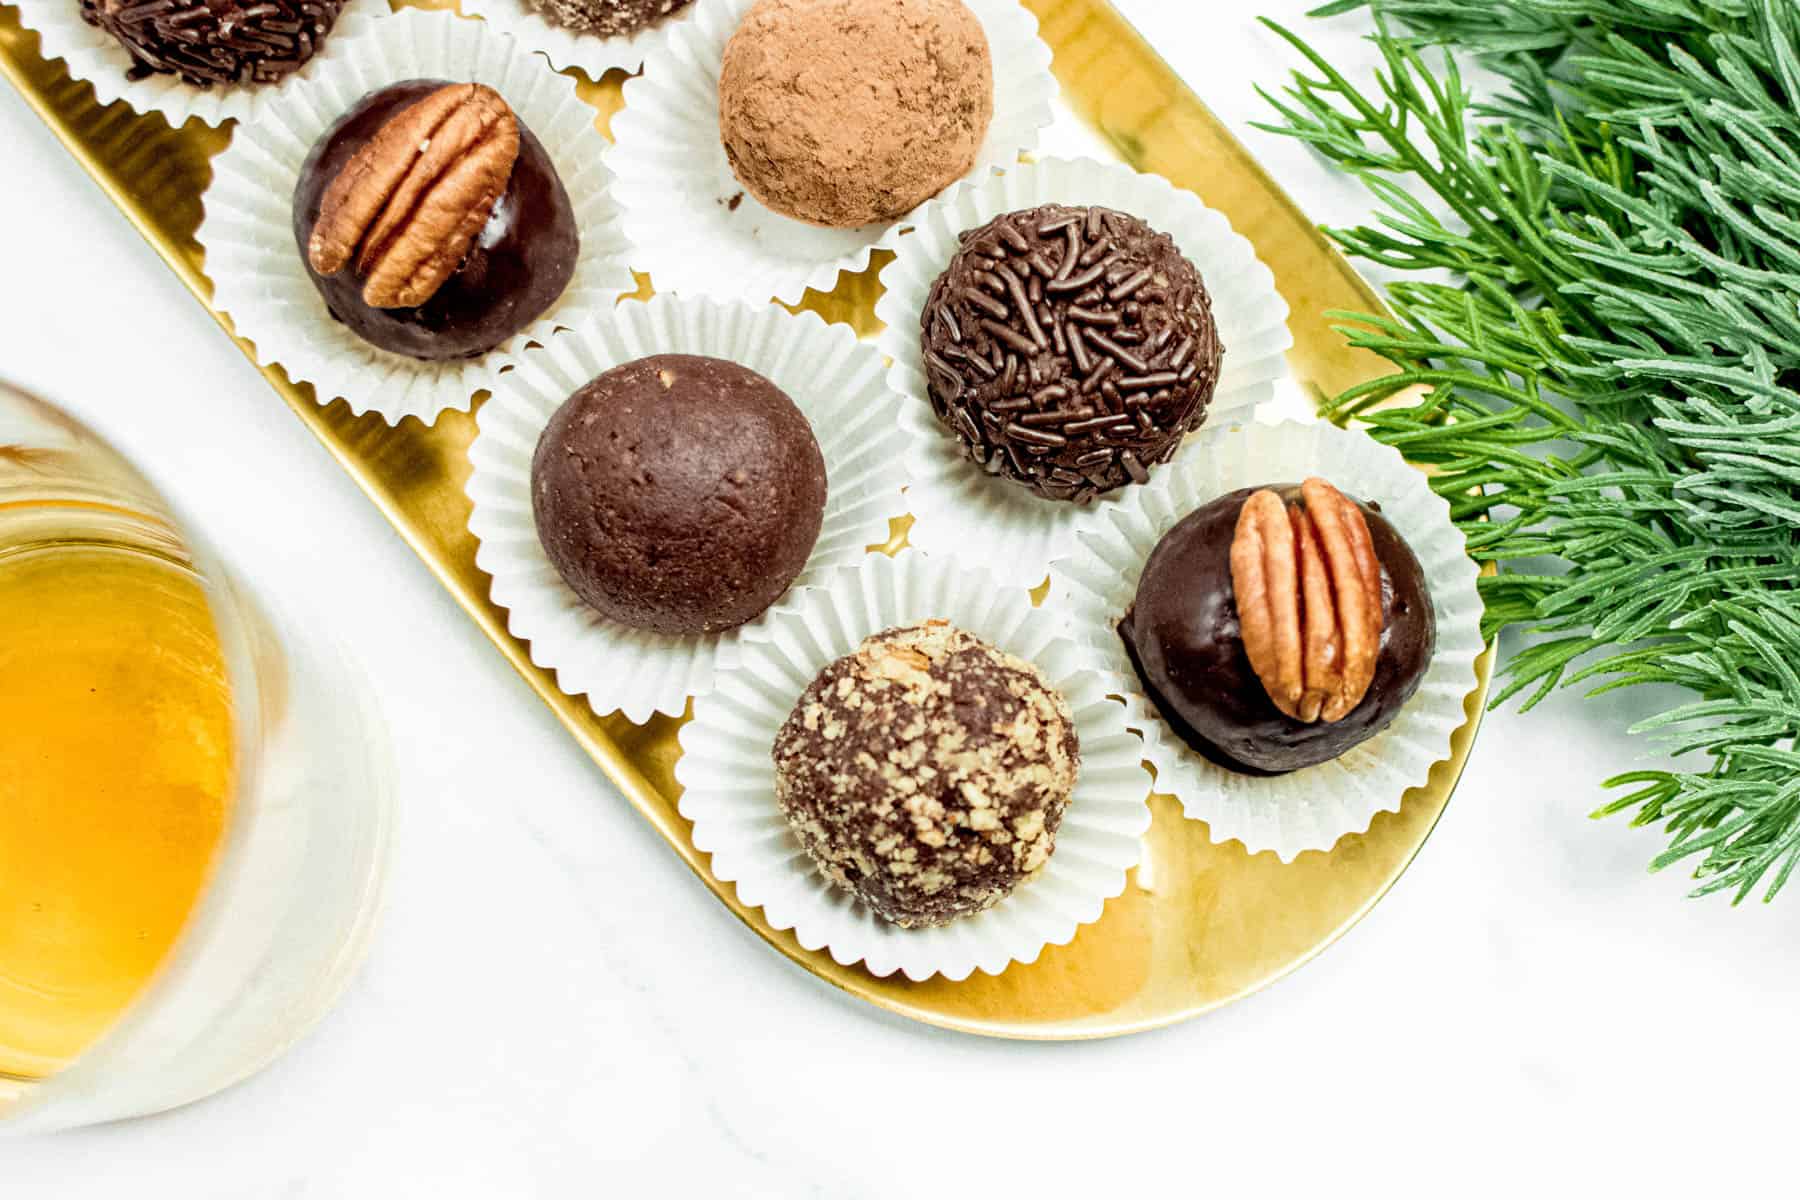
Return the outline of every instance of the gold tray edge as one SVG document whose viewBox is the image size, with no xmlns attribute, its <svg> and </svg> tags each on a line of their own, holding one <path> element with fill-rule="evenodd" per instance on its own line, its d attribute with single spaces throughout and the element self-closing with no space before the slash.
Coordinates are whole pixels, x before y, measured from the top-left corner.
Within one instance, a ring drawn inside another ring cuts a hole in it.
<svg viewBox="0 0 1800 1200">
<path fill-rule="evenodd" d="M 310 388 L 293 384 L 279 367 L 259 364 L 251 344 L 237 335 L 227 316 L 211 304 L 211 282 L 150 227 L 139 208 L 63 127 L 36 91 L 25 83 L 10 56 L 0 54 L 0 73 L 145 241 L 326 450 L 336 460 L 420 560 L 506 658 L 510 665 L 552 711 L 581 747 L 704 882 L 707 872 L 683 831 L 663 817 L 661 807 L 649 799 L 655 790 L 612 740 L 594 732 L 584 723 L 588 708 L 584 698 L 568 696 L 555 686 L 552 675 L 531 663 L 525 643 L 513 637 L 486 596 L 471 596 L 428 549 L 413 523 L 389 500 L 366 465 L 326 432 L 323 417 L 328 406 L 318 404 Z M 747 926 L 756 924 L 734 898 L 728 906 Z"/>
<path fill-rule="evenodd" d="M 881 1007 L 938 1028 L 1008 1041 L 1049 1043 L 1095 1041 L 1152 1032 L 1193 1020 L 1247 998 L 1285 980 L 1338 943 L 1384 900 L 1410 868 L 1438 826 L 1464 774 L 1486 710 L 1497 644 L 1490 641 L 1475 663 L 1477 685 L 1464 698 L 1465 723 L 1453 734 L 1451 755 L 1433 764 L 1430 783 L 1407 791 L 1408 798 L 1418 791 L 1444 788 L 1445 797 L 1424 833 L 1379 889 L 1306 952 L 1290 960 L 1283 968 L 1232 994 L 1219 996 L 1182 1010 L 1160 1014 L 1155 1018 L 1110 1025 L 1095 1023 L 1091 1029 L 1075 1023 L 1039 1034 L 1016 1026 L 970 1020 L 950 1020 L 928 1010 L 914 1009 L 887 1001 L 869 1001 Z M 860 999 L 869 1000 L 832 977 L 816 976 Z M 777 944 L 782 953 L 805 968 L 804 960 Z"/>
<path fill-rule="evenodd" d="M 1433 768 L 1433 779 L 1420 789 L 1445 796 L 1422 835 L 1376 890 L 1306 952 L 1248 986 L 1185 1009 L 1117 1023 L 1088 1019 L 1035 1028 L 943 1014 L 853 985 L 845 970 L 801 948 L 790 933 L 771 930 L 737 899 L 735 887 L 722 887 L 712 880 L 703 853 L 693 848 L 684 823 L 614 740 L 591 726 L 586 698 L 568 696 L 556 687 L 552 674 L 531 664 L 528 648 L 509 633 L 500 610 L 458 581 L 449 562 L 440 563 L 408 516 L 390 501 L 374 472 L 327 429 L 327 406 L 317 404 L 308 386 L 291 384 L 279 367 L 257 365 L 253 348 L 235 333 L 227 317 L 212 307 L 210 281 L 146 220 L 138 205 L 64 128 L 59 118 L 25 81 L 10 55 L 0 55 L 0 70 L 37 115 L 220 326 L 377 507 L 382 514 L 588 754 L 728 910 L 793 963 L 841 991 L 922 1023 L 959 1032 L 1024 1041 L 1089 1040 L 1152 1030 L 1199 1016 L 1281 980 L 1334 944 L 1387 895 L 1427 842 L 1463 773 L 1484 714 L 1495 650 L 1491 644 L 1477 662 L 1477 683 L 1464 700 L 1467 720 L 1454 737 L 1451 755 Z M 1329 256 L 1337 273 L 1378 312 L 1383 306 L 1379 296 L 1210 110 L 1204 110 L 1220 141 L 1231 148 L 1235 160 L 1308 231 L 1314 250 Z M 1106 0 L 1098 0 L 1119 28 L 1160 64 L 1160 57 Z"/>
</svg>

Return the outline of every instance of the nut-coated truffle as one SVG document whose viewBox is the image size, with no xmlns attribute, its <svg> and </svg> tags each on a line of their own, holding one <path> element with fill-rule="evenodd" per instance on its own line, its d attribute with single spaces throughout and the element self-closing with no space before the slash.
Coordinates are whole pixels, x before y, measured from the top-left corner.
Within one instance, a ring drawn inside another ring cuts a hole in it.
<svg viewBox="0 0 1800 1200">
<path fill-rule="evenodd" d="M 940 620 L 878 633 L 829 666 L 807 688 L 776 738 L 774 752 L 778 804 L 811 858 L 835 884 L 853 893 L 884 919 L 905 928 L 935 926 L 990 908 L 1040 871 L 1048 861 L 1081 764 L 1078 737 L 1066 700 L 1047 684 L 1034 666 Z"/>
<path fill-rule="evenodd" d="M 1373 559 L 1365 568 L 1374 632 L 1372 673 L 1358 682 L 1367 690 L 1344 697 L 1348 711 L 1332 720 L 1328 686 L 1311 702 L 1276 701 L 1278 673 L 1265 661 L 1253 662 L 1240 602 L 1268 606 L 1268 593 L 1287 590 L 1290 612 L 1286 636 L 1296 668 L 1309 667 L 1313 655 L 1335 668 L 1354 654 L 1346 645 L 1355 631 L 1322 626 L 1319 613 L 1335 608 L 1338 622 L 1349 621 L 1347 604 L 1331 590 L 1349 588 L 1351 553 L 1334 562 L 1329 537 L 1319 538 L 1295 516 L 1310 504 L 1296 484 L 1233 492 L 1195 510 L 1171 528 L 1150 554 L 1119 632 L 1147 693 L 1169 725 L 1191 748 L 1226 769 L 1249 775 L 1280 774 L 1324 763 L 1371 739 L 1392 723 L 1418 687 L 1431 661 L 1436 639 L 1435 613 L 1421 563 L 1376 505 L 1333 493 L 1360 513 Z M 1253 496 L 1273 492 L 1274 538 L 1247 544 L 1245 509 Z M 1255 597 L 1239 595 L 1245 553 L 1294 555 L 1298 542 L 1300 559 L 1255 577 Z M 1280 532 L 1284 521 L 1301 534 L 1292 540 Z M 1318 571 L 1305 556 L 1316 554 Z"/>
<path fill-rule="evenodd" d="M 293 230 L 306 270 L 333 315 L 359 337 L 381 349 L 426 361 L 478 357 L 526 328 L 558 301 L 573 275 L 580 244 L 570 200 L 545 149 L 496 92 L 481 85 L 412 80 L 384 87 L 363 98 L 318 140 L 302 166 L 293 202 Z"/>
<path fill-rule="evenodd" d="M 960 0 L 757 0 L 726 47 L 720 82 L 721 137 L 731 168 L 744 187 L 767 208 L 814 225 L 848 228 L 899 219 L 971 170 L 992 117 L 995 91 L 989 47 L 980 22 Z"/>
<path fill-rule="evenodd" d="M 606 38 L 628 36 L 656 24 L 692 4 L 694 0 L 525 0 L 527 7 L 536 11 L 550 23 L 572 31 Z"/>
<path fill-rule="evenodd" d="M 659 355 L 616 366 L 578 390 L 553 416 L 540 438 L 532 465 L 532 501 L 537 532 L 551 563 L 577 595 L 604 618 L 638 629 L 676 635 L 720 632 L 753 620 L 779 599 L 806 564 L 820 531 L 827 494 L 826 467 L 812 428 L 790 398 L 765 377 L 735 363 L 699 356 Z"/>
<path fill-rule="evenodd" d="M 307 64 L 331 31 L 344 3 L 339 0 L 79 0 L 82 19 L 115 37 L 132 57 L 129 76 L 134 79 L 169 73 L 196 87 L 275 83 Z"/>
<path fill-rule="evenodd" d="M 969 457 L 991 474 L 1024 486 L 1049 499 L 1085 503 L 1104 493 L 1148 479 L 1151 467 L 1172 457 L 1184 437 L 1203 421 L 1219 378 L 1223 351 L 1203 280 L 1171 239 L 1132 216 L 1107 209 L 1051 205 L 1004 215 L 962 236 L 961 246 L 931 290 L 921 317 L 921 346 L 933 411 Z"/>
</svg>

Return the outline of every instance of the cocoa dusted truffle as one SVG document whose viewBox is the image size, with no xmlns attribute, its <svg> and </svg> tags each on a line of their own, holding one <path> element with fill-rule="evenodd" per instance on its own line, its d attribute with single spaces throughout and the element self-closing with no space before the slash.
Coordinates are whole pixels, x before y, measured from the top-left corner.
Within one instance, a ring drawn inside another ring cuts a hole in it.
<svg viewBox="0 0 1800 1200">
<path fill-rule="evenodd" d="M 344 4 L 341 0 L 79 0 L 82 19 L 116 38 L 131 56 L 130 78 L 172 73 L 195 87 L 274 83 L 307 64 L 331 31 Z"/>
<path fill-rule="evenodd" d="M 1151 466 L 1166 461 L 1204 417 L 1218 381 L 1223 353 L 1203 281 L 1172 240 L 1134 217 L 1108 209 L 1051 205 L 1004 215 L 962 236 L 962 245 L 930 292 L 921 320 L 921 342 L 932 409 L 970 457 L 989 473 L 1019 483 L 1050 499 L 1084 503 L 1127 484 L 1146 482 Z"/>
<path fill-rule="evenodd" d="M 980 22 L 960 0 L 757 0 L 725 48 L 720 83 L 721 137 L 731 168 L 744 187 L 769 209 L 815 225 L 848 228 L 899 219 L 971 170 L 993 114 L 994 90 L 990 50 Z"/>
<path fill-rule="evenodd" d="M 525 0 L 526 6 L 540 14 L 550 23 L 572 31 L 607 38 L 628 36 L 657 23 L 692 4 L 694 0 Z"/>
<path fill-rule="evenodd" d="M 1315 477 L 1302 484 L 1240 490 L 1207 504 L 1178 522 L 1155 547 L 1144 568 L 1133 604 L 1119 628 L 1141 680 L 1163 717 L 1192 748 L 1230 771 L 1261 775 L 1289 772 L 1335 759 L 1386 729 L 1417 689 L 1430 663 L 1435 645 L 1435 614 L 1421 566 L 1414 554 L 1376 505 L 1352 499 Z"/>
<path fill-rule="evenodd" d="M 495 90 L 480 85 L 416 79 L 391 85 L 365 96 L 318 141 L 303 165 L 294 195 L 293 230 L 306 267 L 332 314 L 365 341 L 385 350 L 427 361 L 477 357 L 522 331 L 555 303 L 573 276 L 580 243 L 569 198 L 546 151 Z"/>
<path fill-rule="evenodd" d="M 1067 703 L 1032 666 L 940 620 L 878 633 L 819 673 L 778 733 L 773 750 L 778 804 L 810 856 L 834 883 L 850 891 L 886 920 L 907 928 L 942 925 L 993 906 L 1038 872 L 1048 861 L 1079 770 L 1079 740 Z"/>
<path fill-rule="evenodd" d="M 576 594 L 603 617 L 626 626 L 667 634 L 715 633 L 751 621 L 778 600 L 805 566 L 821 528 L 827 492 L 825 464 L 810 425 L 791 399 L 766 378 L 735 363 L 698 356 L 660 355 L 617 366 L 580 389 L 554 414 L 538 442 L 532 465 L 532 498 L 536 529 L 550 561 Z"/>
</svg>

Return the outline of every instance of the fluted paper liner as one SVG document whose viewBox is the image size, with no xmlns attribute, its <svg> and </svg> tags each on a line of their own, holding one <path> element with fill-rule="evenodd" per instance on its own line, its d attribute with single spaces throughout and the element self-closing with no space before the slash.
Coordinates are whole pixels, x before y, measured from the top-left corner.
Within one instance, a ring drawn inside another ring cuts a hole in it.
<svg viewBox="0 0 1800 1200">
<path fill-rule="evenodd" d="M 625 109 L 613 118 L 614 146 L 610 152 L 634 268 L 648 272 L 658 290 L 758 301 L 799 302 L 807 288 L 829 292 L 842 272 L 863 271 L 877 248 L 891 248 L 918 215 L 852 230 L 818 228 L 767 209 L 736 180 L 720 138 L 719 81 L 725 46 L 754 0 L 697 0 L 694 12 L 648 55 L 643 74 L 624 85 Z M 1016 0 L 964 0 L 986 31 L 993 60 L 996 111 L 968 178 L 986 176 L 1035 146 L 1042 128 L 1051 122 L 1056 83 L 1049 71 L 1050 50 L 1037 35 L 1036 17 Z"/>
<path fill-rule="evenodd" d="M 293 380 L 311 382 L 321 404 L 343 396 L 357 414 L 373 409 L 394 424 L 409 416 L 431 423 L 443 410 L 466 410 L 477 392 L 490 387 L 525 346 L 590 313 L 609 309 L 620 294 L 635 287 L 624 257 L 624 243 L 594 110 L 576 97 L 573 83 L 504 34 L 448 13 L 405 10 L 377 21 L 366 35 L 346 40 L 336 58 L 309 66 L 302 84 L 264 117 L 236 129 L 231 146 L 216 158 L 199 234 L 217 308 L 229 314 L 236 332 L 253 343 L 258 363 L 281 365 Z M 543 145 L 568 193 L 581 242 L 575 270 L 562 296 L 525 330 L 479 357 L 430 363 L 376 348 L 335 320 L 308 275 L 292 230 L 292 198 L 302 164 L 316 141 L 364 95 L 395 82 L 421 78 L 476 82 L 494 87 Z"/>
<path fill-rule="evenodd" d="M 717 635 L 673 636 L 632 629 L 604 619 L 583 603 L 556 572 L 537 537 L 530 490 L 532 456 L 547 421 L 573 392 L 613 366 L 661 353 L 704 355 L 734 361 L 767 377 L 791 397 L 810 422 L 826 463 L 828 492 L 822 527 L 811 556 L 789 593 L 815 585 L 830 569 L 866 558 L 867 547 L 888 541 L 891 519 L 905 511 L 895 468 L 901 436 L 893 425 L 879 357 L 844 325 L 828 325 L 814 314 L 660 295 L 648 302 L 626 302 L 526 352 L 479 412 L 479 434 L 470 451 L 471 530 L 480 542 L 476 563 L 493 577 L 491 598 L 509 613 L 510 632 L 529 642 L 533 663 L 554 670 L 562 691 L 585 696 L 598 714 L 620 710 L 633 721 L 684 713 L 688 697 L 709 693 L 719 670 L 734 661 L 740 639 L 769 618 Z"/>
<path fill-rule="evenodd" d="M 1067 944 L 1081 926 L 1099 919 L 1107 901 L 1121 894 L 1151 820 L 1140 742 L 1126 730 L 1124 710 L 1110 697 L 1105 674 L 1092 670 L 1094 655 L 1061 635 L 1055 615 L 1033 608 L 1026 590 L 1007 587 L 983 572 L 909 550 L 894 558 L 872 555 L 783 607 L 744 640 L 740 664 L 722 676 L 715 694 L 696 702 L 693 720 L 681 732 L 676 778 L 685 789 L 679 811 L 693 823 L 694 845 L 711 856 L 711 871 L 779 930 L 791 929 L 807 950 L 826 949 L 840 965 L 862 964 L 877 977 L 901 971 L 910 979 L 964 979 L 977 969 L 996 975 L 1013 962 L 1033 963 L 1045 946 Z M 933 618 L 943 619 L 1033 664 L 1068 701 L 1080 741 L 1081 770 L 1050 859 L 1041 872 L 991 909 L 938 928 L 904 929 L 887 923 L 816 869 L 777 808 L 772 752 L 776 734 L 805 689 L 827 664 L 853 651 L 867 635 Z"/>
<path fill-rule="evenodd" d="M 349 0 L 309 64 L 279 82 L 198 88 L 171 74 L 158 73 L 135 79 L 129 76 L 134 62 L 121 43 L 109 33 L 83 21 L 78 0 L 10 0 L 18 6 L 22 26 L 39 32 L 42 57 L 63 60 L 71 76 L 91 83 L 102 106 L 122 100 L 139 113 L 160 113 L 175 127 L 192 117 L 216 127 L 227 120 L 253 122 L 284 105 L 303 76 L 314 64 L 335 59 L 344 51 L 344 43 L 361 35 L 390 12 L 384 0 Z"/>
<path fill-rule="evenodd" d="M 931 410 L 920 342 L 921 319 L 931 288 L 959 248 L 959 236 L 999 216 L 1048 204 L 1108 207 L 1137 217 L 1171 238 L 1203 277 L 1225 352 L 1220 376 L 1204 427 L 1219 427 L 1248 419 L 1286 373 L 1284 354 L 1292 345 L 1286 304 L 1251 243 L 1193 194 L 1123 165 L 1079 159 L 1045 159 L 981 181 L 961 185 L 925 208 L 914 231 L 900 241 L 895 259 L 880 275 L 885 291 L 875 311 L 885 326 L 878 345 L 890 362 L 890 385 L 902 402 L 900 420 L 910 437 L 905 463 L 910 505 L 917 519 L 911 543 L 931 553 L 963 555 L 1010 583 L 1036 586 L 1043 581 L 1051 561 L 1073 551 L 1076 535 L 1132 499 L 1135 485 L 1117 489 L 1084 506 L 1046 499 L 1015 483 L 989 474 L 965 457 L 961 445 Z M 1170 468 L 1152 467 L 1153 478 Z"/>
<path fill-rule="evenodd" d="M 596 81 L 610 70 L 638 71 L 652 50 L 666 42 L 675 27 L 692 13 L 692 7 L 683 8 L 650 25 L 626 35 L 607 37 L 571 30 L 551 22 L 523 0 L 460 0 L 460 10 L 466 15 L 480 18 L 498 30 L 514 36 L 525 49 L 543 54 L 557 70 L 577 68 Z"/>
<path fill-rule="evenodd" d="M 1074 635 L 1089 644 L 1121 681 L 1130 726 L 1144 736 L 1143 754 L 1157 770 L 1157 791 L 1175 794 L 1189 817 L 1205 821 L 1215 842 L 1239 841 L 1252 853 L 1271 849 L 1286 863 L 1307 850 L 1329 851 L 1344 835 L 1366 832 L 1378 812 L 1399 810 L 1405 791 L 1426 781 L 1433 764 L 1450 757 L 1452 734 L 1465 723 L 1464 699 L 1476 685 L 1475 661 L 1483 651 L 1478 573 L 1445 500 L 1431 491 L 1427 477 L 1393 450 L 1360 433 L 1324 424 L 1285 423 L 1204 434 L 1128 504 L 1108 509 L 1101 524 L 1082 533 L 1074 555 L 1053 568 L 1049 605 L 1064 612 Z M 1214 499 L 1242 488 L 1300 481 L 1317 474 L 1351 496 L 1376 503 L 1419 558 L 1438 620 L 1436 650 L 1419 689 L 1387 729 L 1333 762 L 1267 779 L 1241 775 L 1216 766 L 1189 748 L 1158 715 L 1127 656 L 1116 626 L 1133 599 L 1143 565 L 1162 536 L 1181 518 Z"/>
</svg>

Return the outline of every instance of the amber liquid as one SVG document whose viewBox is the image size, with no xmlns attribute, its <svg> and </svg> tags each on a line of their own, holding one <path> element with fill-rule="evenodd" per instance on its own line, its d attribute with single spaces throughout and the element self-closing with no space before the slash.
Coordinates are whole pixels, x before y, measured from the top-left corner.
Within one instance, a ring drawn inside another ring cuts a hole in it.
<svg viewBox="0 0 1800 1200">
<path fill-rule="evenodd" d="M 217 630 L 203 590 L 193 573 L 149 553 L 99 546 L 53 546 L 0 555 L 0 1076 L 42 1079 L 70 1062 L 120 1017 L 163 965 L 201 895 L 225 826 L 235 766 L 230 688 Z"/>
</svg>

